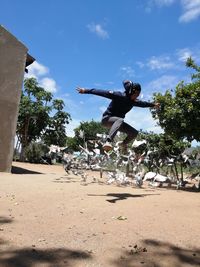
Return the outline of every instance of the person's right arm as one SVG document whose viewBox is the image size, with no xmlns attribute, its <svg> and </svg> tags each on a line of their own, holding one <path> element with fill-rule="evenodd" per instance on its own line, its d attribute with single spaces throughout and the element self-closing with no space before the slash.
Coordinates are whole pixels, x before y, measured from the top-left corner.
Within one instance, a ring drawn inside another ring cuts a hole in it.
<svg viewBox="0 0 200 267">
<path fill-rule="evenodd" d="M 81 87 L 77 87 L 77 89 L 75 89 L 79 92 L 77 93 L 86 94 L 92 94 L 100 96 L 111 99 L 122 97 L 123 97 L 121 93 L 122 92 L 118 92 L 99 89 L 88 89 Z"/>
</svg>

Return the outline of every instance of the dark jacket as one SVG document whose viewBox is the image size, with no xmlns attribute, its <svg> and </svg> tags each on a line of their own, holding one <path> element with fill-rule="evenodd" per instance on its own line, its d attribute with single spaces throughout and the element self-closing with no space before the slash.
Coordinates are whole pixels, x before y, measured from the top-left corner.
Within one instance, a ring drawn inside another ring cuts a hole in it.
<svg viewBox="0 0 200 267">
<path fill-rule="evenodd" d="M 146 107 L 154 107 L 154 103 L 143 101 L 138 100 L 132 101 L 129 96 L 126 95 L 126 94 L 119 91 L 112 91 L 97 89 L 85 89 L 85 93 L 90 94 L 92 94 L 100 96 L 111 99 L 112 100 L 109 105 L 105 112 L 103 113 L 103 117 L 108 116 L 114 116 L 122 118 L 125 118 L 126 113 L 130 111 L 131 110 L 133 106 L 141 107 L 145 108 Z"/>
</svg>

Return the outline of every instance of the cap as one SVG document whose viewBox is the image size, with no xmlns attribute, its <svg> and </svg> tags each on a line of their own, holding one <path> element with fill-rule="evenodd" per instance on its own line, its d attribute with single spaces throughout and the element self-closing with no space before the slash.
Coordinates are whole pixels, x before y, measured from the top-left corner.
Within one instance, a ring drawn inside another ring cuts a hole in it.
<svg viewBox="0 0 200 267">
<path fill-rule="evenodd" d="M 127 95 L 131 95 L 135 93 L 136 92 L 141 92 L 141 85 L 138 83 L 133 83 L 132 81 L 128 80 L 124 80 L 123 83 L 124 89 L 125 87 L 125 92 Z"/>
</svg>

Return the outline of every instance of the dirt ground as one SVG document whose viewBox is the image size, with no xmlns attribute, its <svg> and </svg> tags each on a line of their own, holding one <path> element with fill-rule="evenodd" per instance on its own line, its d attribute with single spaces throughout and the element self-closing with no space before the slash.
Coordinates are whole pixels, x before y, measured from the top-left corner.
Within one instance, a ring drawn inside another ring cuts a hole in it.
<svg viewBox="0 0 200 267">
<path fill-rule="evenodd" d="M 200 193 L 189 190 L 179 190 L 167 188 L 149 188 L 146 184 L 140 189 L 133 186 L 126 186 L 109 185 L 105 183 L 106 172 L 101 179 L 99 172 L 89 172 L 86 182 L 81 181 L 80 175 L 67 174 L 61 166 L 38 165 L 13 162 L 13 174 L 0 173 L 0 267 L 31 267 L 35 266 L 52 267 L 93 267 L 179 267 L 200 266 Z"/>
</svg>

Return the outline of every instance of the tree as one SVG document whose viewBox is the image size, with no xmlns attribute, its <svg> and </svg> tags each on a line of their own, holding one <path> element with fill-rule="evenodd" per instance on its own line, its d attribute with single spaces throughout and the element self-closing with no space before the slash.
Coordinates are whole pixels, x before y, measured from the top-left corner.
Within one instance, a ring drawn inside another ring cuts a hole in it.
<svg viewBox="0 0 200 267">
<path fill-rule="evenodd" d="M 66 144 L 68 152 L 74 153 L 72 152 L 74 151 L 79 151 L 80 149 L 79 145 L 80 143 L 78 137 L 74 136 L 75 137 L 66 137 Z"/>
<path fill-rule="evenodd" d="M 64 101 L 59 99 L 55 99 L 54 101 L 53 99 L 53 108 L 58 111 L 50 118 L 49 117 L 49 122 L 47 127 L 42 136 L 42 140 L 46 143 L 45 144 L 49 145 L 53 144 L 62 147 L 66 145 L 66 136 L 65 125 L 69 123 L 69 120 L 71 120 L 71 115 L 66 112 L 63 111 L 64 106 Z"/>
<path fill-rule="evenodd" d="M 190 77 L 192 78 L 191 82 L 186 84 L 182 81 L 176 86 L 175 90 L 167 90 L 163 96 L 161 93 L 154 94 L 155 101 L 160 103 L 161 105 L 160 109 L 156 110 L 152 110 L 153 117 L 159 120 L 159 125 L 164 129 L 165 133 L 171 136 L 176 139 L 185 139 L 190 142 L 194 140 L 200 141 L 200 133 L 199 129 L 200 125 L 200 67 L 197 66 L 191 58 L 189 58 L 186 63 L 186 66 L 194 69 L 195 73 Z"/>
<path fill-rule="evenodd" d="M 24 153 L 25 149 L 31 142 L 37 140 L 40 136 L 41 133 L 45 128 L 48 124 L 49 118 L 49 112 L 51 111 L 51 107 L 49 104 L 52 99 L 52 95 L 50 92 L 46 92 L 43 88 L 39 86 L 35 78 L 31 78 L 29 79 L 25 79 L 24 84 L 24 90 L 22 91 L 18 117 L 17 128 L 16 132 L 20 141 L 22 147 L 21 156 L 21 160 L 24 161 Z"/>
<path fill-rule="evenodd" d="M 185 141 L 174 139 L 172 137 L 162 133 L 160 134 L 158 134 L 150 132 L 151 133 L 146 132 L 142 132 L 138 135 L 140 139 L 144 139 L 148 142 L 147 143 L 148 150 L 155 151 L 156 151 L 157 155 L 158 155 L 159 159 L 163 159 L 167 157 L 175 156 L 178 157 L 186 148 L 190 146 L 190 143 L 189 143 Z"/>
<path fill-rule="evenodd" d="M 160 165 L 160 164 L 166 162 L 168 158 L 169 159 L 173 158 L 173 164 L 174 172 L 176 176 L 177 179 L 179 179 L 177 164 L 180 166 L 181 172 L 181 178 L 183 181 L 183 170 L 184 160 L 182 156 L 181 155 L 185 150 L 186 148 L 190 147 L 190 143 L 189 143 L 185 141 L 174 139 L 172 137 L 165 134 L 161 134 L 149 133 L 142 132 L 139 136 L 141 139 L 145 139 L 147 142 L 147 148 L 149 156 L 148 167 L 149 170 L 152 170 L 152 162 L 153 162 L 157 169 L 159 169 Z"/>
<path fill-rule="evenodd" d="M 24 155 L 25 149 L 31 142 L 40 139 L 49 125 L 52 125 L 53 121 L 49 114 L 53 109 L 57 109 L 57 114 L 55 114 L 57 121 L 55 122 L 57 126 L 56 130 L 63 127 L 63 120 L 66 124 L 68 118 L 71 116 L 67 113 L 63 113 L 62 108 L 64 107 L 64 103 L 59 100 L 53 100 L 53 105 L 52 102 L 53 97 L 52 93 L 45 91 L 45 89 L 39 86 L 37 81 L 34 77 L 29 79 L 25 79 L 24 84 L 24 88 L 21 95 L 21 99 L 19 108 L 19 112 L 16 133 L 20 142 L 22 147 L 20 160 L 24 161 L 25 157 Z"/>
<path fill-rule="evenodd" d="M 89 141 L 93 140 L 97 140 L 97 133 L 101 134 L 105 133 L 107 134 L 108 133 L 108 129 L 103 126 L 102 125 L 100 122 L 97 122 L 93 120 L 92 121 L 86 122 L 81 122 L 79 127 L 78 125 L 78 127 L 74 129 L 75 135 L 73 138 L 67 138 L 67 146 L 72 149 L 76 151 L 79 151 L 80 149 L 79 145 L 84 146 L 86 142 L 87 142 L 89 150 L 92 146 L 92 145 Z"/>
</svg>

